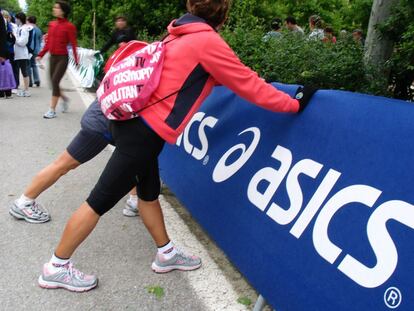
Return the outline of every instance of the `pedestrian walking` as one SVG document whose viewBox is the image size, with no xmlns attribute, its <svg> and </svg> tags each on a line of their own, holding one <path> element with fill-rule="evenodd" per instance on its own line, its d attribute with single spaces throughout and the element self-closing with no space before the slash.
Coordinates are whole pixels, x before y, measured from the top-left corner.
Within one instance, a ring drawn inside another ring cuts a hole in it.
<svg viewBox="0 0 414 311">
<path fill-rule="evenodd" d="M 115 29 L 111 35 L 110 39 L 108 40 L 100 50 L 102 54 L 106 52 L 111 47 L 115 44 L 118 48 L 121 43 L 126 43 L 133 40 L 136 40 L 136 36 L 134 30 L 130 27 L 128 25 L 127 18 L 124 16 L 119 15 L 115 19 Z"/>
<path fill-rule="evenodd" d="M 70 6 L 67 2 L 59 0 L 54 3 L 52 14 L 57 19 L 49 23 L 47 38 L 45 46 L 40 52 L 36 60 L 39 61 L 48 51 L 50 55 L 50 77 L 52 85 L 52 96 L 49 110 L 42 116 L 46 119 L 51 119 L 57 117 L 56 108 L 60 97 L 62 100 L 62 112 L 67 112 L 69 99 L 68 97 L 64 95 L 60 88 L 60 82 L 66 72 L 68 64 L 68 44 L 72 44 L 72 50 L 76 65 L 78 65 L 76 27 L 67 20 L 71 10 Z"/>
</svg>

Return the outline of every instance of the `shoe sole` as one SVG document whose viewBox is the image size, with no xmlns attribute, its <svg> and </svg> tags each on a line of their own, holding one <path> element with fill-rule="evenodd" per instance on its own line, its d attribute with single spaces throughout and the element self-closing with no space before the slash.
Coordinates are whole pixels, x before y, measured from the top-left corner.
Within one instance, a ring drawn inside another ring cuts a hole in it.
<svg viewBox="0 0 414 311">
<path fill-rule="evenodd" d="M 44 119 L 52 119 L 57 117 L 58 116 L 50 117 L 43 116 Z"/>
<path fill-rule="evenodd" d="M 48 219 L 42 220 L 37 220 L 31 219 L 26 216 L 20 214 L 16 212 L 11 208 L 9 210 L 9 214 L 16 218 L 16 219 L 21 220 L 25 220 L 27 222 L 35 224 L 45 223 L 51 220 L 50 216 Z"/>
<path fill-rule="evenodd" d="M 38 281 L 38 283 L 41 288 L 50 289 L 57 289 L 62 288 L 68 290 L 72 292 L 85 292 L 95 288 L 98 284 L 98 278 L 96 282 L 96 283 L 90 286 L 86 287 L 75 287 L 70 285 L 57 282 L 51 282 L 43 280 L 42 274 L 41 276 L 40 274 Z"/>
<path fill-rule="evenodd" d="M 199 265 L 193 266 L 183 266 L 179 265 L 175 266 L 169 266 L 164 268 L 159 266 L 154 262 L 153 262 L 151 266 L 152 270 L 157 273 L 167 273 L 174 270 L 186 271 L 190 271 L 195 270 L 201 267 L 202 264 L 200 263 Z"/>
</svg>

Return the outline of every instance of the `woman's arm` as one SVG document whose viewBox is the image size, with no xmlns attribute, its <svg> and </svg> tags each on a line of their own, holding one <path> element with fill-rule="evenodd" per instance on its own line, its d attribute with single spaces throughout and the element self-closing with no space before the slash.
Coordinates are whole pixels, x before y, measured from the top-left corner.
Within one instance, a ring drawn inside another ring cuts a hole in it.
<svg viewBox="0 0 414 311">
<path fill-rule="evenodd" d="M 298 100 L 292 98 L 287 94 L 278 90 L 273 86 L 267 83 L 257 75 L 258 74 L 243 64 L 223 39 L 218 34 L 210 38 L 203 48 L 199 50 L 201 63 L 205 70 L 210 73 L 215 80 L 221 84 L 229 88 L 238 95 L 250 102 L 269 110 L 277 112 L 298 112 L 299 108 L 299 104 Z"/>
</svg>

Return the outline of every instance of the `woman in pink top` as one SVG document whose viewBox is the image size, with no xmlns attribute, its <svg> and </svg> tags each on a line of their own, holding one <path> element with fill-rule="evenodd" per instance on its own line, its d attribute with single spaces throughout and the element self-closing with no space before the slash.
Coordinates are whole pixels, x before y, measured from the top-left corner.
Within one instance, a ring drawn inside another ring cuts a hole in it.
<svg viewBox="0 0 414 311">
<path fill-rule="evenodd" d="M 73 268 L 70 258 L 79 245 L 92 231 L 102 215 L 112 208 L 135 184 L 139 200 L 139 212 L 158 249 L 152 268 L 155 272 L 164 273 L 175 269 L 182 270 L 192 270 L 201 267 L 201 258 L 187 255 L 178 250 L 170 240 L 166 231 L 163 216 L 158 199 L 160 188 L 157 158 L 165 142 L 174 143 L 203 101 L 210 93 L 215 84 L 223 84 L 245 99 L 271 111 L 289 113 L 296 113 L 305 107 L 313 93 L 313 89 L 301 88 L 296 100 L 267 83 L 242 63 L 217 32 L 226 20 L 230 4 L 228 0 L 187 0 L 188 13 L 168 26 L 169 37 L 165 40 L 173 40 L 166 45 L 165 59 L 160 84 L 149 102 L 154 102 L 180 90 L 177 94 L 166 99 L 142 112 L 140 117 L 126 121 L 111 122 L 110 129 L 117 147 L 97 183 L 86 201 L 72 216 L 68 222 L 62 237 L 51 260 L 45 264 L 39 280 L 40 286 L 47 288 L 63 288 L 73 291 L 84 291 L 94 288 L 99 280 L 94 275 L 86 275 Z"/>
</svg>

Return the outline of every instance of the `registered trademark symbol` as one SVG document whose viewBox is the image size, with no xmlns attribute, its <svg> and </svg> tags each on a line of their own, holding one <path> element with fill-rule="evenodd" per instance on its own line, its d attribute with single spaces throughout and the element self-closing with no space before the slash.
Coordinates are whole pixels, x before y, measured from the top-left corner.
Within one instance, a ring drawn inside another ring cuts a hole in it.
<svg viewBox="0 0 414 311">
<path fill-rule="evenodd" d="M 384 301 L 387 307 L 391 309 L 395 309 L 399 307 L 402 301 L 402 295 L 399 289 L 395 287 L 391 287 L 387 289 L 384 294 Z"/>
<path fill-rule="evenodd" d="M 203 160 L 203 165 L 207 165 L 209 161 L 209 156 L 207 155 Z"/>
</svg>

